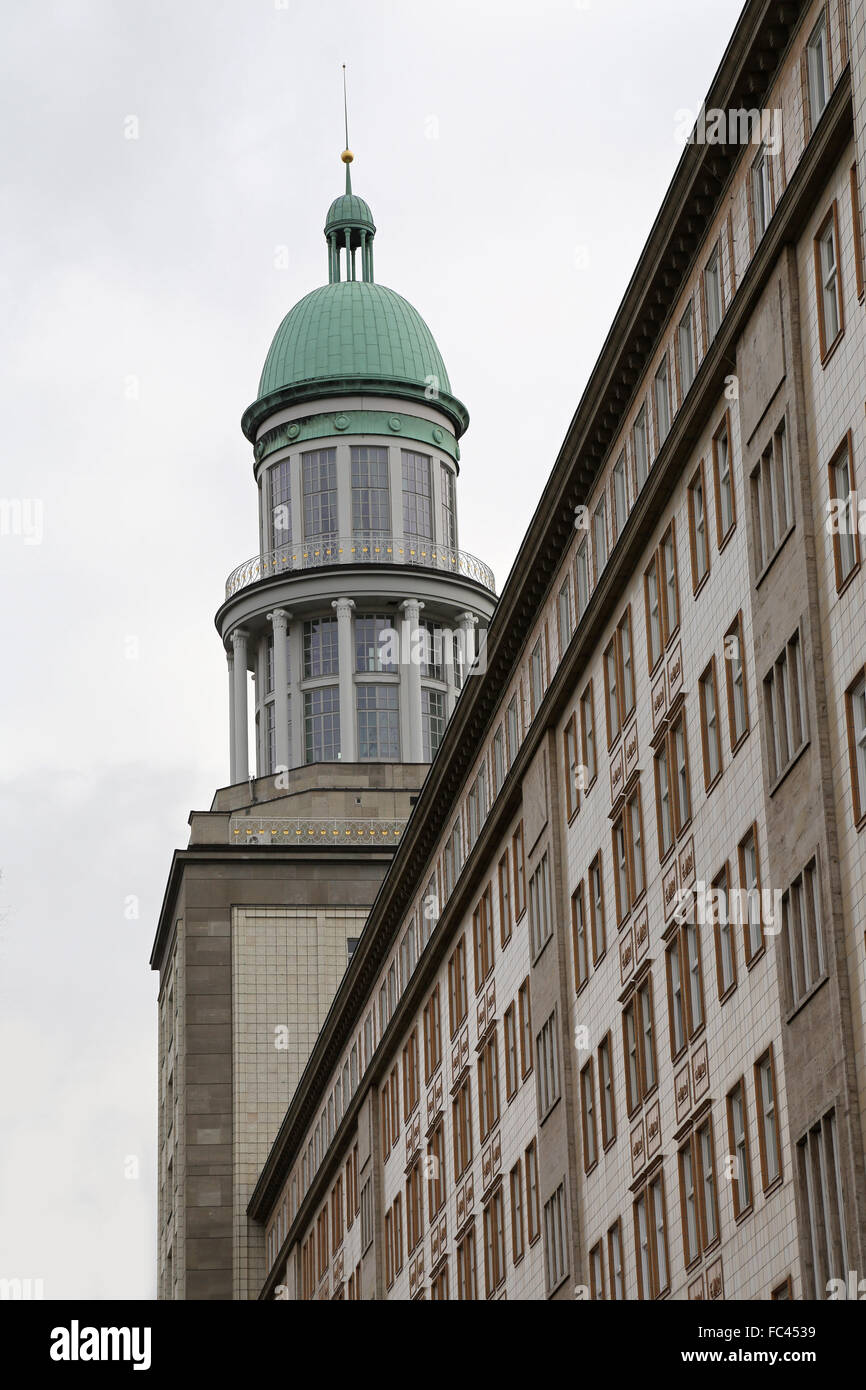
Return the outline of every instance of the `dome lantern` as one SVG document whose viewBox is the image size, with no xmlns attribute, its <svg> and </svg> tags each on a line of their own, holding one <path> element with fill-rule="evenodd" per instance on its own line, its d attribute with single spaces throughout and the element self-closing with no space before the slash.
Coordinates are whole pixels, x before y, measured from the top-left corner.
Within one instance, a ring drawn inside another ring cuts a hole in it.
<svg viewBox="0 0 866 1390">
<path fill-rule="evenodd" d="M 376 230 L 369 204 L 352 193 L 350 166 L 354 157 L 351 150 L 346 147 L 341 156 L 346 168 L 346 186 L 344 195 L 334 200 L 328 211 L 324 232 L 328 247 L 329 283 L 338 283 L 341 279 L 341 252 L 345 251 L 345 281 L 358 280 L 356 254 L 361 251 L 360 280 L 369 283 L 374 282 L 372 245 Z"/>
</svg>

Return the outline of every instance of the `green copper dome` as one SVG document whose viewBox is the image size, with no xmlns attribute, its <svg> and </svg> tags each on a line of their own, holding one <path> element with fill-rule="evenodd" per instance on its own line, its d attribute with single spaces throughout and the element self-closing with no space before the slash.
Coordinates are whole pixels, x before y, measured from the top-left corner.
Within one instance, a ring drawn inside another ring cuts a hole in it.
<svg viewBox="0 0 866 1390">
<path fill-rule="evenodd" d="M 370 207 L 365 200 L 351 193 L 347 193 L 334 200 L 329 209 L 324 230 L 326 236 L 334 230 L 343 227 L 366 227 L 375 233 L 375 225 Z"/>
</svg>

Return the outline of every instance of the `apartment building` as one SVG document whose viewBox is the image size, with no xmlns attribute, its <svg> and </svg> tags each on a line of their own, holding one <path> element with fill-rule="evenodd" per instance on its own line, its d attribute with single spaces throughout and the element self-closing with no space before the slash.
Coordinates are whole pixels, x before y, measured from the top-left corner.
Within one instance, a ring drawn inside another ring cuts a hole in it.
<svg viewBox="0 0 866 1390">
<path fill-rule="evenodd" d="M 866 989 L 862 898 L 866 881 L 866 647 L 858 481 L 866 464 L 863 193 L 866 164 L 866 4 L 755 2 L 746 4 L 658 216 L 559 453 L 487 632 L 486 670 L 469 678 L 253 1191 L 246 1214 L 265 1234 L 264 1299 L 809 1299 L 826 1297 L 828 1281 L 865 1267 L 866 1203 L 863 1163 Z"/>
</svg>

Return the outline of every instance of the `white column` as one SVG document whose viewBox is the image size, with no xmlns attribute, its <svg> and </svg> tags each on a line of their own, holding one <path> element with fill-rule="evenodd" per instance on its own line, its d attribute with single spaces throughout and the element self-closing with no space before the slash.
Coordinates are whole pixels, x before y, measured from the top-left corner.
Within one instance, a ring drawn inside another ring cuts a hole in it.
<svg viewBox="0 0 866 1390">
<path fill-rule="evenodd" d="M 424 605 L 416 599 L 408 599 L 399 605 L 404 614 L 401 648 L 401 680 L 406 683 L 407 695 L 409 746 L 403 752 L 404 761 L 423 762 L 423 748 L 421 694 L 421 666 L 419 658 L 421 653 L 421 640 L 417 635 L 420 618 L 420 612 Z"/>
<path fill-rule="evenodd" d="M 355 604 L 350 598 L 342 597 L 332 602 L 332 607 L 336 610 L 338 629 L 339 690 L 340 706 L 341 761 L 348 762 L 357 762 L 357 748 L 353 674 L 354 670 L 354 655 L 352 635 L 352 614 Z"/>
<path fill-rule="evenodd" d="M 230 761 L 230 784 L 234 784 L 237 780 L 236 773 L 237 769 L 236 746 L 236 724 L 233 668 L 234 664 L 233 650 L 226 649 L 229 685 L 229 709 Z"/>
<path fill-rule="evenodd" d="M 237 627 L 230 635 L 233 648 L 233 653 L 235 748 L 235 766 L 233 774 L 233 782 L 247 781 L 249 775 L 249 745 L 247 687 L 248 682 L 247 651 L 248 631 Z"/>
<path fill-rule="evenodd" d="M 285 770 L 291 766 L 289 740 L 288 686 L 289 676 L 288 645 L 288 622 L 292 614 L 282 609 L 276 609 L 266 615 L 273 627 L 274 655 L 275 733 L 275 755 L 277 767 Z"/>
</svg>

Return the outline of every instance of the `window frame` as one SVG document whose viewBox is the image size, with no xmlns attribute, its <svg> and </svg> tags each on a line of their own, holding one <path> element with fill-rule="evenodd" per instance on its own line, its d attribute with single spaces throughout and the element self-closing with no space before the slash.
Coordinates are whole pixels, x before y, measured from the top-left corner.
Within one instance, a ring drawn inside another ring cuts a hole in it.
<svg viewBox="0 0 866 1390">
<path fill-rule="evenodd" d="M 709 577 L 711 568 L 706 480 L 704 459 L 701 458 L 688 484 L 687 491 L 692 583 L 693 597 L 697 596 Z M 698 552 L 699 538 L 695 502 L 695 492 L 699 485 L 703 504 L 703 547 L 704 565 L 702 573 L 698 574 Z"/>
<path fill-rule="evenodd" d="M 714 495 L 716 518 L 717 547 L 720 554 L 729 542 L 737 526 L 737 510 L 733 458 L 733 446 L 730 410 L 726 408 L 712 438 L 712 447 Z M 726 442 L 726 459 L 731 519 L 726 530 L 722 530 L 723 520 L 721 503 L 722 489 L 721 474 L 719 466 L 719 444 L 723 436 Z"/>
</svg>

